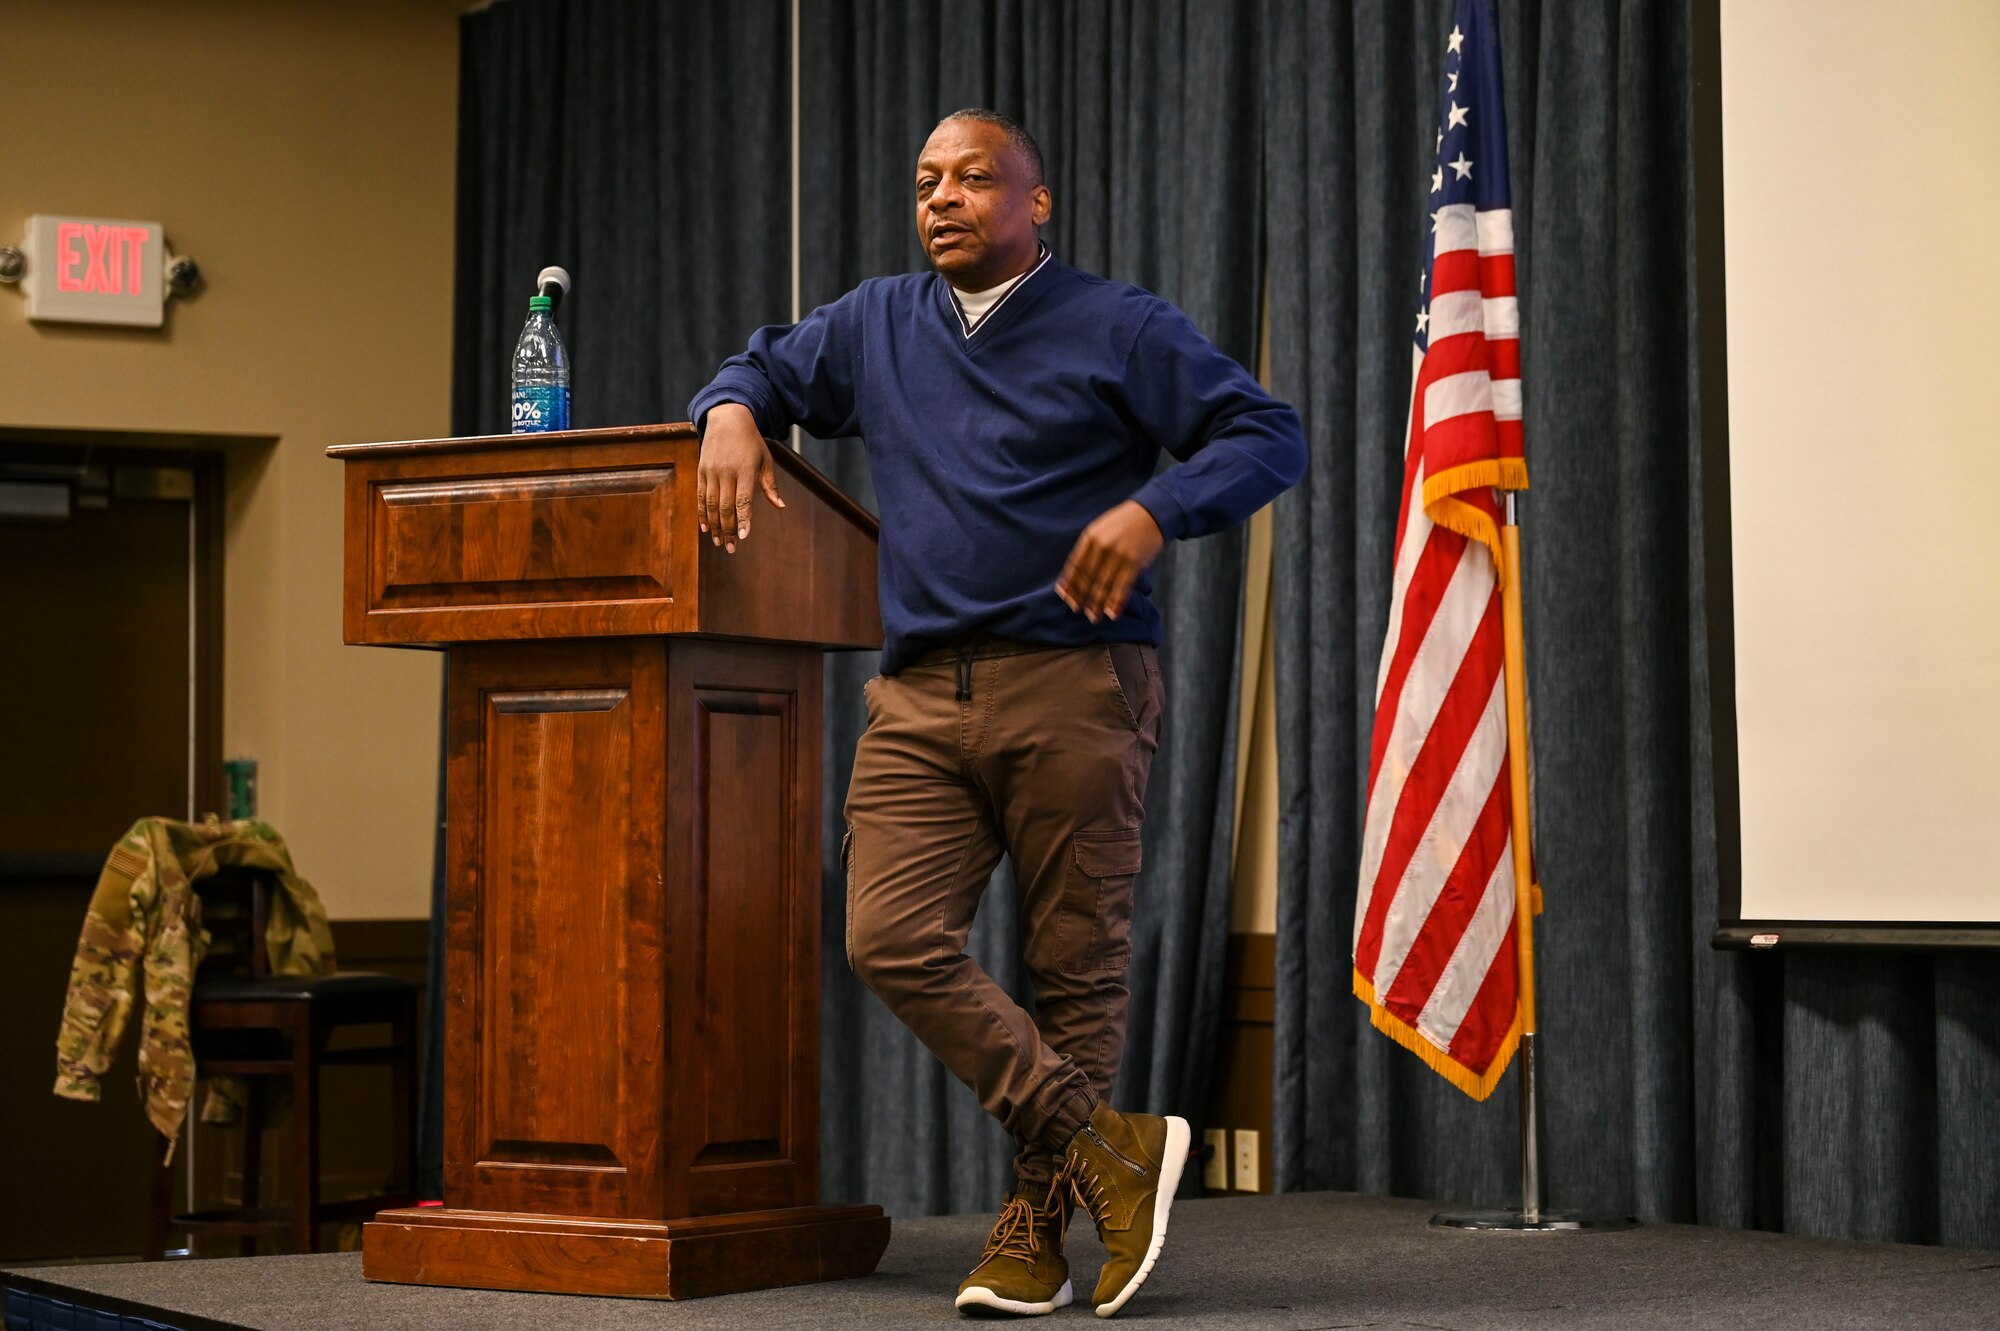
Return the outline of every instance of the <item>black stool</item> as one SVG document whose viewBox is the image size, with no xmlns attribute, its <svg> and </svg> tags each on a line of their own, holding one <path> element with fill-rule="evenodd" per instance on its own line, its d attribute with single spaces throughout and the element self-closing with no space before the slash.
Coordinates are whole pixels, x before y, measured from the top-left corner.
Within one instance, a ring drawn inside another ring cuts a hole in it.
<svg viewBox="0 0 2000 1331">
<path fill-rule="evenodd" d="M 145 1255 L 151 1261 L 163 1257 L 169 1229 L 240 1236 L 243 1255 L 252 1255 L 259 1235 L 289 1234 L 291 1252 L 317 1251 L 322 1223 L 370 1218 L 379 1210 L 415 1204 L 413 1179 L 415 1041 L 417 986 L 398 977 L 359 971 L 313 976 L 270 976 L 264 940 L 272 878 L 262 871 L 224 870 L 196 885 L 213 942 L 197 976 L 188 1020 L 199 1075 L 231 1074 L 246 1079 L 241 1204 L 172 1214 L 172 1169 L 156 1167 Z M 383 1195 L 324 1204 L 319 1200 L 320 1070 L 330 1065 L 387 1065 L 391 1070 L 392 1189 Z M 260 1206 L 262 1129 L 269 1102 L 266 1081 L 284 1077 L 291 1088 L 291 1204 L 287 1207 Z M 341 1026 L 388 1024 L 389 1042 L 362 1048 L 328 1050 L 329 1037 Z"/>
</svg>

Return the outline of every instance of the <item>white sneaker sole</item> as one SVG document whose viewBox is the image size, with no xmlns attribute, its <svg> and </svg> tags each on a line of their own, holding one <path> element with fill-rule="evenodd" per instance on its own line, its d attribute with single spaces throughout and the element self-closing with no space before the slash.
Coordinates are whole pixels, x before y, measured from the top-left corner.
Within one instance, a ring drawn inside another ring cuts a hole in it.
<svg viewBox="0 0 2000 1331">
<path fill-rule="evenodd" d="M 983 1286 L 973 1286 L 962 1291 L 955 1300 L 955 1306 L 962 1311 L 983 1310 L 1022 1316 L 1046 1315 L 1070 1304 L 1074 1298 L 1072 1283 L 1066 1280 L 1060 1289 L 1051 1300 L 1043 1302 L 1026 1302 L 1008 1299 Z"/>
<path fill-rule="evenodd" d="M 1132 1278 L 1114 1298 L 1095 1307 L 1097 1317 L 1108 1318 L 1117 1313 L 1138 1290 L 1156 1264 L 1166 1238 L 1170 1210 L 1186 1163 L 1191 1142 L 1191 1129 L 1186 1119 L 1167 1115 L 1167 1135 L 1163 1153 L 1160 1185 L 1155 1197 L 1153 1230 L 1146 1257 Z"/>
</svg>

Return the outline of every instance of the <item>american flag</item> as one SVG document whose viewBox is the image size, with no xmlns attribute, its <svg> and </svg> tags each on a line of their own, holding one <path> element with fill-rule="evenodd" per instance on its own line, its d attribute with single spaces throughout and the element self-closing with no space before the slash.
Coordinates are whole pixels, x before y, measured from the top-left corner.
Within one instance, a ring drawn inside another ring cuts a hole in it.
<svg viewBox="0 0 2000 1331">
<path fill-rule="evenodd" d="M 1354 937 L 1355 991 L 1371 1007 L 1374 1024 L 1476 1099 L 1491 1093 L 1518 1042 L 1516 903 L 1504 680 L 1498 489 L 1525 489 L 1518 316 L 1499 57 L 1486 0 L 1459 0 L 1444 65 L 1435 158 L 1429 184 L 1429 243 L 1414 341 L 1413 392 L 1388 626 L 1380 665 Z"/>
</svg>

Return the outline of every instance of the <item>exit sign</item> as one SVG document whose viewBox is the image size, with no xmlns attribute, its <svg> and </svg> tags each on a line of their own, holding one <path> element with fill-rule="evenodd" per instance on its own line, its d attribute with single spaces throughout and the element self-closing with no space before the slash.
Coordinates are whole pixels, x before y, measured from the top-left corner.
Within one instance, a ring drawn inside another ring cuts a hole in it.
<svg viewBox="0 0 2000 1331">
<path fill-rule="evenodd" d="M 28 263 L 23 281 L 29 319 L 39 320 L 157 327 L 162 325 L 165 294 L 163 281 L 164 239 L 160 223 L 37 215 L 29 217 L 29 232 L 23 248 Z"/>
</svg>

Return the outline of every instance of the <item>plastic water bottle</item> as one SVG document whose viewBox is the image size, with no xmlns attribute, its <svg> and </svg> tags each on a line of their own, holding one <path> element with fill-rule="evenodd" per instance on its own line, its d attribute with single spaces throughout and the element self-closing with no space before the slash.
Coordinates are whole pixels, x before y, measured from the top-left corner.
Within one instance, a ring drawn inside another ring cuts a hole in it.
<svg viewBox="0 0 2000 1331">
<path fill-rule="evenodd" d="M 566 430 L 570 424 L 569 367 L 564 343 L 553 316 L 553 295 L 539 294 L 530 298 L 530 314 L 517 342 L 512 371 L 512 433 Z"/>
</svg>

